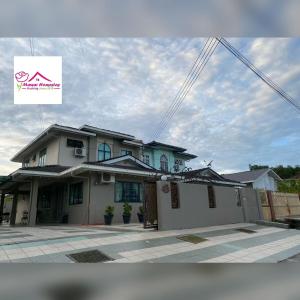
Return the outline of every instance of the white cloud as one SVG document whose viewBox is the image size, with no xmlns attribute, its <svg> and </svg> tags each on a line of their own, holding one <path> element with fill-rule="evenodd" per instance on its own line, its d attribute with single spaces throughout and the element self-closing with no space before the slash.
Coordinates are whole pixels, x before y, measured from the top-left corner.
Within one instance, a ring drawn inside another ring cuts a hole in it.
<svg viewBox="0 0 300 300">
<path fill-rule="evenodd" d="M 114 38 L 100 39 L 89 38 L 85 39 L 34 39 L 35 50 L 38 55 L 63 55 L 63 105 L 42 107 L 43 122 L 40 121 L 41 110 L 35 106 L 18 107 L 13 105 L 13 94 L 10 88 L 12 77 L 12 63 L 14 55 L 28 55 L 30 52 L 28 39 L 0 39 L 0 78 L 1 120 L 2 130 L 0 134 L 1 173 L 6 174 L 17 166 L 9 162 L 10 157 L 27 142 L 41 131 L 41 127 L 55 123 L 77 126 L 86 123 L 101 127 L 130 133 L 147 141 L 152 140 L 154 130 L 162 115 L 170 104 L 189 71 L 201 48 L 205 39 L 172 38 L 168 39 L 118 39 Z M 300 146 L 299 135 L 299 115 L 223 47 L 219 45 L 217 50 L 172 121 L 161 136 L 161 141 L 186 147 L 190 153 L 194 153 L 200 157 L 192 163 L 193 167 L 199 167 L 203 160 L 214 160 L 213 166 L 218 170 L 238 170 L 247 168 L 249 163 L 278 164 L 295 164 L 300 162 L 296 150 Z M 299 84 L 300 76 L 299 39 L 230 39 L 232 43 L 268 74 L 296 99 L 300 99 Z M 285 144 L 280 142 L 283 137 L 294 137 L 286 139 Z"/>
</svg>

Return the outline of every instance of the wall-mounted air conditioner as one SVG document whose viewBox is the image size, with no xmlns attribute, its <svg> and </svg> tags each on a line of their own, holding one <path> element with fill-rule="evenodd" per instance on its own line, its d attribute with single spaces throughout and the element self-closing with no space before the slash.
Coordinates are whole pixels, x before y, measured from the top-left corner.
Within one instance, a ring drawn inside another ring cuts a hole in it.
<svg viewBox="0 0 300 300">
<path fill-rule="evenodd" d="M 86 155 L 86 149 L 84 148 L 74 148 L 74 156 L 77 157 L 85 157 Z"/>
<path fill-rule="evenodd" d="M 96 177 L 94 184 L 96 185 L 103 184 L 114 183 L 115 181 L 115 176 L 111 174 L 107 173 L 98 173 L 97 172 Z"/>
<path fill-rule="evenodd" d="M 111 174 L 107 173 L 102 173 L 101 179 L 101 183 L 114 183 L 115 181 L 115 176 Z"/>
</svg>

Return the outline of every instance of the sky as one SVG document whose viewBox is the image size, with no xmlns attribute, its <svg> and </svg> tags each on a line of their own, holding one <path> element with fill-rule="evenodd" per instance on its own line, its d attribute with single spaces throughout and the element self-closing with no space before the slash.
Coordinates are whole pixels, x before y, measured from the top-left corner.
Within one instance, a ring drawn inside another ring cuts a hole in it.
<svg viewBox="0 0 300 300">
<path fill-rule="evenodd" d="M 11 157 L 44 129 L 54 123 L 77 127 L 86 124 L 131 134 L 146 142 L 152 141 L 156 128 L 186 77 L 205 42 L 207 38 L 33 38 L 35 55 L 55 55 L 62 56 L 63 64 L 63 105 L 13 105 L 13 56 L 31 55 L 29 38 L 0 38 L 0 116 L 1 120 L 0 141 L 0 175 L 6 175 L 18 168 L 20 164 L 10 162 Z M 264 83 L 220 44 L 219 45 L 200 76 L 178 111 L 158 139 L 161 142 L 184 147 L 190 153 L 196 154 L 198 158 L 188 162 L 193 169 L 205 166 L 204 162 L 213 160 L 212 168 L 219 172 L 224 173 L 247 170 L 249 164 L 278 165 L 293 165 L 300 164 L 300 114 Z M 267 75 L 300 104 L 300 38 L 228 38 L 231 44 Z"/>
</svg>

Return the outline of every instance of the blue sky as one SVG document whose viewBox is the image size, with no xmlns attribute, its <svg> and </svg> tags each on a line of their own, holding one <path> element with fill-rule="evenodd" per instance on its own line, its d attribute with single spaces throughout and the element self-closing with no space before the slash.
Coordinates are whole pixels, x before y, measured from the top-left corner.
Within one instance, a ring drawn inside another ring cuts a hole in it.
<svg viewBox="0 0 300 300">
<path fill-rule="evenodd" d="M 56 39 L 34 38 L 35 55 L 59 55 L 63 57 L 63 105 L 19 106 L 13 104 L 13 56 L 30 55 L 29 39 L 8 39 L 0 38 L 0 95 L 1 105 L 0 162 L 0 174 L 8 174 L 20 165 L 10 162 L 10 157 L 45 128 L 54 123 L 78 127 L 83 123 L 132 134 L 146 142 L 152 140 L 155 127 L 170 104 L 200 51 L 206 39 L 200 38 L 118 38 Z M 191 153 L 198 155 L 197 159 L 189 163 L 193 168 L 202 167 L 203 161 L 213 160 L 213 169 L 222 172 L 246 170 L 249 163 L 274 165 L 299 164 L 300 141 L 299 132 L 300 114 L 277 95 L 220 44 L 200 77 L 167 128 L 160 137 L 159 141 L 185 147 Z M 292 38 L 283 39 L 275 38 L 236 38 L 228 40 L 258 67 L 276 82 L 300 104 L 300 39 Z"/>
</svg>

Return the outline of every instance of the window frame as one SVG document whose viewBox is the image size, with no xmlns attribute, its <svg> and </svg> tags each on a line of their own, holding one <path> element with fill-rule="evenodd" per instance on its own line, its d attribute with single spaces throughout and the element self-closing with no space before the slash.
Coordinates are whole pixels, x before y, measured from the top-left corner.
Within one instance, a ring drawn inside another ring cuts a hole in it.
<svg viewBox="0 0 300 300">
<path fill-rule="evenodd" d="M 129 155 L 133 156 L 133 154 L 132 150 L 126 149 L 121 149 L 121 156 Z"/>
<path fill-rule="evenodd" d="M 111 146 L 108 144 L 104 142 L 105 143 L 100 143 L 98 144 L 97 155 L 98 161 L 102 161 L 110 159 L 112 157 L 112 153 Z M 103 159 L 100 159 L 100 153 L 103 153 Z M 106 154 L 109 153 L 108 157 L 107 158 Z M 103 149 L 100 149 L 101 146 L 103 146 Z M 108 146 L 109 152 L 107 149 Z"/>
<path fill-rule="evenodd" d="M 148 154 L 144 154 L 143 157 L 143 162 L 149 165 L 150 165 L 150 155 Z"/>
<path fill-rule="evenodd" d="M 67 138 L 67 147 L 76 148 L 84 148 L 84 144 L 82 140 L 72 139 L 71 138 Z"/>
<path fill-rule="evenodd" d="M 45 166 L 46 162 L 47 154 L 47 148 L 45 148 L 39 151 L 38 167 L 39 166 Z M 44 154 L 41 154 L 42 153 Z"/>
<path fill-rule="evenodd" d="M 83 183 L 82 181 L 80 182 L 70 183 L 69 185 L 69 189 L 68 198 L 69 206 L 78 205 L 84 204 L 83 203 Z M 78 190 L 73 191 L 73 193 L 71 193 L 72 188 L 73 186 L 75 190 L 76 185 L 77 186 L 81 186 L 81 191 L 77 188 Z M 76 198 L 74 198 L 75 192 L 77 193 Z M 80 197 L 77 196 L 80 194 Z"/>
<path fill-rule="evenodd" d="M 166 172 L 170 171 L 169 170 L 169 165 L 168 161 L 169 163 L 167 156 L 164 154 L 163 153 L 160 157 L 160 170 Z"/>
<path fill-rule="evenodd" d="M 49 191 L 46 191 L 41 194 L 40 203 L 40 207 L 38 208 L 45 210 L 43 209 L 47 210 L 45 209 L 51 209 L 52 205 L 51 197 Z M 49 205 L 45 205 L 46 202 Z"/>
<path fill-rule="evenodd" d="M 143 183 L 139 182 L 129 181 L 116 181 L 115 184 L 115 193 L 114 202 L 117 203 L 126 203 L 124 202 L 133 203 L 143 203 L 144 199 L 143 198 Z M 137 198 L 138 196 L 138 201 L 132 201 L 128 196 L 124 196 L 127 194 L 126 193 L 124 190 L 124 186 L 128 185 L 129 184 L 136 184 L 138 187 Z M 123 186 L 122 187 L 122 191 L 121 200 L 117 200 L 118 195 L 118 191 L 117 190 L 119 185 Z"/>
</svg>

